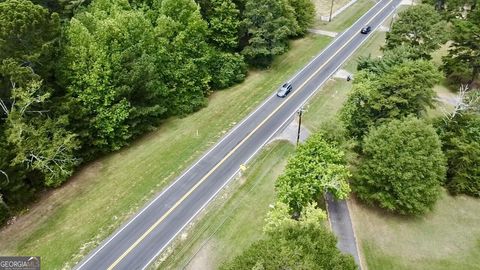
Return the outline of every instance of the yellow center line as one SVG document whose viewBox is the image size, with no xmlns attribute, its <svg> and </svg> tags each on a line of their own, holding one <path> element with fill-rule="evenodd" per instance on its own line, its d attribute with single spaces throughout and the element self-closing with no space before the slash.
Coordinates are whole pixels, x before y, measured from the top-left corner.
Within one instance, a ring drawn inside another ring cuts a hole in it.
<svg viewBox="0 0 480 270">
<path fill-rule="evenodd" d="M 271 113 L 253 130 L 239 143 L 219 162 L 205 175 L 185 194 L 163 215 L 146 231 L 142 235 L 119 257 L 106 269 L 111 270 L 124 258 L 149 234 L 172 212 L 194 191 L 220 166 L 240 147 L 260 128 L 277 112 L 296 94 L 324 67 L 346 46 L 347 46 L 352 39 L 356 37 L 356 34 L 355 34 L 346 42 L 327 60 L 303 83 L 289 96 Z M 388 6 L 393 0 L 390 0 L 387 4 L 374 15 L 367 23 L 367 24 L 371 22 L 376 16 Z"/>
</svg>

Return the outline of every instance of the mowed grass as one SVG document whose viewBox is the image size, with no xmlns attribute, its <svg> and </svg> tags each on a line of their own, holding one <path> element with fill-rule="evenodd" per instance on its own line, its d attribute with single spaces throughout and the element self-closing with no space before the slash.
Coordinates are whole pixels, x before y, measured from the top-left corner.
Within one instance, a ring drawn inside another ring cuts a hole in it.
<svg viewBox="0 0 480 270">
<path fill-rule="evenodd" d="M 341 32 L 345 30 L 349 27 L 372 7 L 373 7 L 376 2 L 372 0 L 358 0 L 358 1 L 338 15 L 337 17 L 333 18 L 331 22 L 325 21 L 321 21 L 319 16 L 317 19 L 314 28 L 319 29 L 336 32 Z M 330 7 L 328 4 L 328 13 Z M 346 0 L 345 4 L 349 2 Z M 317 8 L 317 14 L 318 12 L 318 6 Z"/>
<path fill-rule="evenodd" d="M 232 88 L 213 93 L 207 107 L 187 117 L 169 119 L 156 130 L 135 141 L 131 146 L 86 165 L 63 186 L 46 194 L 26 213 L 16 219 L 15 225 L 4 227 L 0 233 L 0 255 L 38 255 L 42 257 L 42 266 L 46 269 L 70 268 L 78 261 L 131 216 L 155 194 L 161 190 L 231 128 L 270 95 L 280 84 L 291 76 L 327 45 L 331 39 L 323 36 L 308 36 L 305 38 L 293 41 L 289 52 L 277 58 L 270 69 L 262 71 L 251 71 L 245 82 Z"/>
<path fill-rule="evenodd" d="M 355 226 L 357 238 L 369 270 L 411 269 L 436 270 L 446 269 L 467 270 L 480 269 L 480 216 L 478 211 L 480 207 L 480 199 L 464 196 L 451 196 L 444 192 L 436 205 L 434 211 L 418 218 L 410 218 L 392 215 L 375 208 L 366 206 L 356 201 L 352 203 L 352 216 Z"/>
<path fill-rule="evenodd" d="M 184 235 L 185 240 L 179 240 L 176 247 L 164 262 L 155 264 L 157 269 L 217 269 L 223 262 L 231 260 L 245 249 L 252 243 L 262 237 L 262 231 L 264 220 L 269 209 L 269 204 L 274 203 L 274 183 L 283 170 L 286 164 L 287 157 L 294 152 L 294 146 L 286 141 L 278 141 L 270 144 L 254 159 L 241 177 L 236 179 L 207 209 L 203 216 L 197 219 L 197 223 Z"/>
</svg>

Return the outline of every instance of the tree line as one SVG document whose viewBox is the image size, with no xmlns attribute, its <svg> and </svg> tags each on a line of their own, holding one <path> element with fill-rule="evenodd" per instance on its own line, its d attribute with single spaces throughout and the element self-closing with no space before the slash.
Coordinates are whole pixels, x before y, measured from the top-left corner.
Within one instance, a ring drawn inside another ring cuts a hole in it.
<svg viewBox="0 0 480 270">
<path fill-rule="evenodd" d="M 43 189 L 58 186 L 65 182 L 79 165 L 129 144 L 135 138 L 157 126 L 167 117 L 187 115 L 207 105 L 207 98 L 212 91 L 226 88 L 244 80 L 248 67 L 267 68 L 274 58 L 288 50 L 289 39 L 304 35 L 314 16 L 314 5 L 308 0 L 165 0 L 33 0 L 7 0 L 0 3 L 0 223 L 31 200 Z"/>
</svg>

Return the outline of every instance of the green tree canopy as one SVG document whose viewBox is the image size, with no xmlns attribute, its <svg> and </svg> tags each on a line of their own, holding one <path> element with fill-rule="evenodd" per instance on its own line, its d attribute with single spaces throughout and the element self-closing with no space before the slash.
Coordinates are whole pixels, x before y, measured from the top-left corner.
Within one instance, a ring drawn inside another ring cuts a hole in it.
<svg viewBox="0 0 480 270">
<path fill-rule="evenodd" d="M 396 65 L 390 67 L 383 73 L 378 75 L 366 72 L 360 72 L 356 78 L 353 89 L 340 113 L 341 118 L 346 128 L 348 135 L 361 140 L 371 127 L 375 126 L 384 121 L 391 119 L 398 119 L 406 116 L 412 114 L 419 116 L 429 107 L 433 107 L 433 99 L 436 95 L 432 88 L 439 81 L 441 77 L 436 67 L 430 62 L 423 60 L 408 60 Z"/>
<path fill-rule="evenodd" d="M 54 13 L 50 14 L 48 10 L 27 0 L 9 0 L 0 2 L 0 61 L 10 58 L 25 66 L 29 66 L 36 73 L 45 78 L 49 76 L 55 62 L 55 55 L 57 48 L 60 31 L 60 23 L 58 14 Z"/>
<path fill-rule="evenodd" d="M 308 28 L 312 26 L 315 16 L 315 6 L 312 0 L 288 0 L 289 5 L 294 9 L 295 18 L 298 25 L 298 29 L 296 31 L 295 35 L 302 36 L 307 33 Z"/>
<path fill-rule="evenodd" d="M 480 68 L 480 9 L 477 9 L 468 15 L 467 19 L 457 19 L 453 21 L 453 29 L 451 35 L 453 42 L 450 48 L 447 56 L 443 57 L 443 70 L 445 71 L 446 75 L 453 83 L 474 84 L 475 80 L 479 80 Z"/>
<path fill-rule="evenodd" d="M 215 45 L 216 47 L 225 51 L 232 51 L 238 48 L 239 44 L 240 18 L 240 13 L 236 6 L 232 0 L 210 0 L 203 2 L 208 2 L 208 7 L 206 3 L 204 4 L 204 17 L 208 23 L 210 32 L 209 35 L 209 43 Z"/>
<path fill-rule="evenodd" d="M 248 62 L 253 65 L 263 67 L 268 66 L 273 60 L 274 56 L 282 54 L 288 50 L 288 38 L 296 33 L 298 26 L 294 16 L 294 9 L 288 4 L 287 0 L 247 0 L 243 17 L 248 43 L 245 47 L 242 52 Z"/>
<path fill-rule="evenodd" d="M 24 166 L 27 171 L 40 172 L 44 186 L 58 186 L 72 173 L 77 161 L 74 157 L 74 152 L 79 146 L 74 134 L 65 129 L 68 123 L 67 117 L 55 117 L 51 111 L 51 104 L 47 104 L 52 94 L 42 84 L 38 77 L 30 68 L 18 66 L 12 59 L 3 61 L 0 71 L 4 76 L 9 78 L 12 86 L 10 107 L 1 100 L 3 112 L 6 116 L 4 133 L 6 141 L 13 155 L 9 166 Z"/>
<path fill-rule="evenodd" d="M 350 191 L 348 180 L 350 174 L 345 164 L 344 157 L 344 153 L 328 142 L 323 138 L 321 134 L 314 134 L 305 143 L 299 146 L 295 155 L 289 159 L 285 172 L 276 182 L 276 188 L 278 200 L 288 205 L 293 212 L 300 213 L 303 207 L 309 203 L 322 197 L 324 192 L 331 192 L 336 198 L 343 199 L 347 197 Z"/>
<path fill-rule="evenodd" d="M 457 194 L 462 193 L 480 198 L 480 114 L 472 112 L 467 112 L 458 114 L 452 119 L 446 122 L 442 121 L 440 127 L 439 131 L 443 144 L 443 149 L 448 161 L 448 165 L 446 186 L 452 194 Z"/>
<path fill-rule="evenodd" d="M 440 48 L 441 44 L 446 43 L 446 24 L 432 6 L 424 4 L 412 6 L 406 10 L 399 13 L 399 17 L 392 26 L 391 31 L 387 32 L 385 48 L 390 49 L 402 45 L 408 45 L 418 49 L 422 56 L 426 58 L 430 58 L 430 53 Z"/>
<path fill-rule="evenodd" d="M 401 45 L 395 47 L 391 49 L 385 50 L 383 56 L 381 57 L 372 58 L 371 55 L 365 56 L 360 56 L 357 60 L 357 71 L 365 71 L 379 75 L 384 73 L 394 66 L 398 65 L 408 60 L 417 60 L 421 58 L 420 54 L 416 48 L 406 45 Z"/>
<path fill-rule="evenodd" d="M 361 199 L 370 203 L 374 203 L 385 209 L 403 214 L 421 214 L 432 209 L 439 196 L 440 184 L 444 181 L 446 169 L 444 153 L 442 153 L 440 140 L 433 127 L 423 121 L 413 117 L 409 117 L 403 120 L 394 120 L 371 130 L 365 138 L 363 148 L 363 159 L 359 169 L 358 175 L 352 184 L 355 192 Z"/>
</svg>

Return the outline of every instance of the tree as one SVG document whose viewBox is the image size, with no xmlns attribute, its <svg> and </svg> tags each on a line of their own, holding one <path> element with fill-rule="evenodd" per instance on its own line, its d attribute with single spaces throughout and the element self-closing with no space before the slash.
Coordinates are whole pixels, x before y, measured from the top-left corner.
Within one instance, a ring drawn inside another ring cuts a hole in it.
<svg viewBox="0 0 480 270">
<path fill-rule="evenodd" d="M 422 60 L 407 60 L 402 63 L 390 67 L 383 73 L 379 75 L 366 72 L 360 72 L 356 77 L 353 89 L 341 111 L 340 115 L 349 136 L 356 138 L 360 141 L 370 128 L 390 119 L 399 119 L 410 114 L 420 116 L 428 107 L 432 107 L 435 94 L 432 87 L 439 81 L 441 77 L 435 66 L 430 62 Z"/>
<path fill-rule="evenodd" d="M 254 66 L 267 67 L 273 60 L 274 56 L 282 54 L 288 50 L 288 37 L 294 35 L 298 26 L 294 17 L 294 12 L 292 7 L 287 4 L 286 0 L 247 0 L 243 16 L 244 18 L 243 22 L 246 29 L 246 34 L 248 41 L 248 45 L 244 47 L 242 53 L 246 58 L 247 62 Z"/>
<path fill-rule="evenodd" d="M 209 43 L 224 51 L 233 51 L 238 48 L 240 24 L 240 13 L 235 4 L 230 0 L 209 0 L 208 7 L 204 12 L 205 13 L 204 17 L 208 23 L 210 32 L 209 35 Z"/>
<path fill-rule="evenodd" d="M 357 61 L 357 71 L 364 71 L 380 75 L 387 72 L 391 68 L 404 62 L 408 60 L 417 60 L 421 58 L 420 54 L 416 48 L 406 45 L 401 45 L 384 51 L 383 57 L 372 58 L 371 55 L 365 56 L 360 56 Z"/>
<path fill-rule="evenodd" d="M 212 78 L 209 67 L 209 47 L 206 41 L 207 40 L 208 28 L 207 23 L 202 19 L 198 5 L 192 0 L 163 0 L 159 10 L 161 15 L 157 21 L 155 31 L 159 46 L 159 51 L 166 52 L 157 63 L 157 66 L 162 68 L 163 78 L 171 94 L 167 98 L 171 108 L 170 115 L 184 115 L 192 112 L 204 106 L 207 103 L 205 98 L 210 92 L 210 83 Z"/>
<path fill-rule="evenodd" d="M 413 117 L 409 117 L 403 120 L 393 120 L 376 128 L 372 129 L 364 141 L 363 150 L 363 159 L 356 179 L 352 184 L 357 195 L 362 199 L 370 203 L 374 203 L 387 210 L 407 215 L 424 213 L 432 208 L 439 196 L 439 188 L 445 177 L 445 158 L 441 150 L 441 144 L 438 136 L 432 126 L 427 124 L 423 121 Z"/>
<path fill-rule="evenodd" d="M 428 59 L 430 58 L 430 53 L 440 48 L 441 44 L 445 43 L 446 41 L 445 29 L 446 25 L 439 14 L 438 14 L 431 5 L 420 4 L 420 5 L 413 6 L 404 11 L 399 13 L 399 17 L 392 26 L 391 31 L 387 32 L 385 48 L 390 49 L 402 45 L 408 45 L 418 49 L 422 56 Z"/>
<path fill-rule="evenodd" d="M 2 100 L 2 107 L 6 115 L 5 128 L 4 132 L 6 141 L 14 154 L 10 162 L 11 166 L 25 166 L 28 171 L 41 172 L 44 186 L 57 186 L 64 182 L 72 173 L 74 168 L 77 164 L 77 160 L 74 156 L 74 152 L 78 147 L 78 142 L 74 134 L 66 130 L 68 120 L 66 116 L 56 117 L 49 109 L 47 102 L 52 94 L 42 84 L 38 77 L 30 68 L 17 66 L 14 60 L 3 62 L 0 73 L 9 78 L 12 86 L 11 97 L 11 104 L 8 108 Z"/>
<path fill-rule="evenodd" d="M 343 199 L 347 197 L 350 190 L 348 182 L 350 174 L 345 164 L 344 157 L 344 153 L 324 140 L 321 134 L 315 134 L 310 137 L 307 142 L 299 147 L 295 156 L 289 159 L 285 172 L 276 182 L 276 188 L 278 201 L 287 204 L 294 213 L 300 213 L 303 207 L 309 203 L 318 199 L 322 196 L 324 192 L 331 192 L 336 198 Z"/>
<path fill-rule="evenodd" d="M 0 3 L 0 61 L 7 59 L 12 59 L 25 66 L 28 66 L 43 78 L 47 78 L 51 76 L 51 72 L 55 62 L 55 54 L 57 49 L 60 30 L 59 16 L 55 13 L 50 14 L 48 10 L 27 0 L 8 0 Z"/>
<path fill-rule="evenodd" d="M 296 21 L 298 25 L 298 29 L 295 34 L 297 36 L 302 36 L 306 34 L 309 27 L 311 27 L 314 21 L 315 15 L 315 7 L 314 3 L 310 0 L 288 0 L 289 5 L 294 9 L 295 17 Z"/>
<path fill-rule="evenodd" d="M 336 240 L 334 235 L 323 226 L 325 216 L 322 210 L 314 208 L 313 205 L 308 205 L 302 213 L 299 221 L 290 220 L 290 222 L 284 223 L 273 231 L 267 233 L 266 238 L 255 242 L 240 255 L 235 258 L 230 262 L 222 265 L 220 269 L 330 269 L 357 269 L 354 260 L 351 256 L 342 254 L 336 247 Z"/>
<path fill-rule="evenodd" d="M 86 11 L 78 14 L 73 18 L 66 32 L 67 41 L 63 52 L 62 63 L 59 74 L 67 90 L 66 102 L 64 104 L 64 112 L 71 114 L 73 128 L 80 136 L 86 154 L 90 159 L 96 151 L 105 152 L 118 149 L 127 144 L 131 137 L 146 130 L 167 114 L 168 106 L 168 91 L 166 83 L 160 75 L 160 57 L 165 57 L 162 50 L 157 50 L 156 45 L 161 46 L 161 41 L 156 41 L 154 28 L 141 11 L 133 11 L 125 0 L 116 2 L 97 0 Z"/>
<path fill-rule="evenodd" d="M 243 56 L 237 53 L 223 52 L 219 51 L 213 48 L 210 53 L 209 65 L 210 69 L 211 79 L 211 85 L 213 89 L 223 89 L 243 81 L 247 72 L 247 68 Z"/>
<path fill-rule="evenodd" d="M 480 114 L 471 111 L 457 114 L 451 119 L 445 122 L 442 121 L 439 127 L 439 133 L 441 137 L 443 150 L 447 158 L 448 165 L 446 185 L 447 189 L 453 194 L 463 193 L 471 196 L 480 197 Z"/>
<path fill-rule="evenodd" d="M 453 20 L 453 29 L 451 36 L 453 42 L 447 56 L 443 57 L 443 69 L 449 80 L 456 84 L 464 84 L 466 83 L 471 85 L 479 78 L 480 70 L 480 37 L 478 33 L 480 33 L 480 9 L 477 9 L 469 14 L 466 20 L 460 19 Z"/>
</svg>

